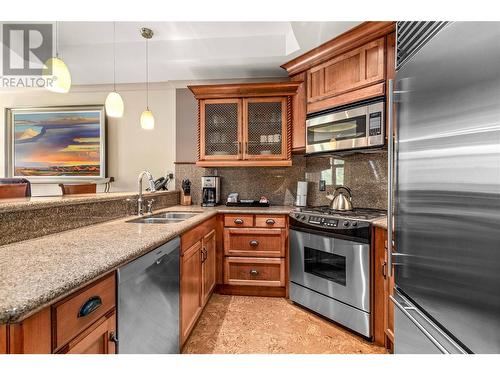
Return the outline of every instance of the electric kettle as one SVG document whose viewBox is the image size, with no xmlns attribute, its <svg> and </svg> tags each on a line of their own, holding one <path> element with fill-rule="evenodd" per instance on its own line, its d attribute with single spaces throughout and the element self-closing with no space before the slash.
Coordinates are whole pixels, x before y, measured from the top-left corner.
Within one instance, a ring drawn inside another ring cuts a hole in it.
<svg viewBox="0 0 500 375">
<path fill-rule="evenodd" d="M 330 206 L 331 210 L 342 211 L 349 211 L 353 209 L 352 202 L 352 194 L 351 190 L 347 187 L 343 186 L 340 186 L 335 189 L 333 194 L 328 194 L 326 197 L 331 201 Z M 344 190 L 348 194 L 347 196 L 341 191 Z"/>
</svg>

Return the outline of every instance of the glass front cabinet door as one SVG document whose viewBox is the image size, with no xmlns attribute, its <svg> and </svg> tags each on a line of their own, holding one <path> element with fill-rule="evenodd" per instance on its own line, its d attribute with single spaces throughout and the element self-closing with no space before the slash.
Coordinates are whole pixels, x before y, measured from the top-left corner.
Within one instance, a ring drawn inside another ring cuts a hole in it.
<svg viewBox="0 0 500 375">
<path fill-rule="evenodd" d="M 272 97 L 270 98 L 255 98 L 243 99 L 243 158 L 246 160 L 285 160 L 287 156 L 287 101 L 286 97 Z"/>
<path fill-rule="evenodd" d="M 236 160 L 241 159 L 242 153 L 241 131 L 242 123 L 242 104 L 240 99 L 211 99 L 200 101 L 200 160 Z"/>
<path fill-rule="evenodd" d="M 292 136 L 292 106 L 293 98 L 302 82 L 291 82 L 285 82 L 189 86 L 199 104 L 198 155 L 197 165 L 205 167 L 272 166 L 292 166 L 291 154 Z"/>
</svg>

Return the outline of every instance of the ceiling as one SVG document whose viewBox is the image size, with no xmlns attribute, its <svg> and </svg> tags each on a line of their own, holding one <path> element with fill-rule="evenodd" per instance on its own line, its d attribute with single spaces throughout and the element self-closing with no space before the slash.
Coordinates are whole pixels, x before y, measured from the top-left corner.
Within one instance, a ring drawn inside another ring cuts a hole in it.
<svg viewBox="0 0 500 375">
<path fill-rule="evenodd" d="M 155 34 L 149 42 L 150 82 L 189 80 L 275 77 L 287 76 L 280 65 L 337 36 L 361 22 L 116 22 L 116 79 L 118 83 L 145 82 L 145 41 L 138 31 L 143 26 L 151 28 Z M 111 83 L 113 79 L 113 22 L 60 22 L 59 27 L 59 53 L 68 65 L 74 84 L 92 84 Z"/>
</svg>

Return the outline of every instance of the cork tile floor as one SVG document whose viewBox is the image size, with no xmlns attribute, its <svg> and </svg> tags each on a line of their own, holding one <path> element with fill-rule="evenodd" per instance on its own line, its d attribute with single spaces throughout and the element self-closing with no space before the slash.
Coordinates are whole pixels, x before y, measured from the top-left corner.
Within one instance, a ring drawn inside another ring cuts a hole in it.
<svg viewBox="0 0 500 375">
<path fill-rule="evenodd" d="M 337 325 L 323 319 L 283 298 L 232 296 L 214 294 L 202 314 L 183 350 L 187 354 L 321 354 L 381 354 L 386 353 L 385 349 L 374 345 Z"/>
</svg>

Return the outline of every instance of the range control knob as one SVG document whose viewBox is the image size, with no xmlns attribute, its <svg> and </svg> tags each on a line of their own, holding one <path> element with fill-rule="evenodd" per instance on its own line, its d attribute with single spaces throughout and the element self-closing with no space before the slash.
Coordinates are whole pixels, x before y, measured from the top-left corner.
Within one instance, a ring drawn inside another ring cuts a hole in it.
<svg viewBox="0 0 500 375">
<path fill-rule="evenodd" d="M 357 225 L 357 222 L 353 222 L 352 225 L 354 227 L 358 226 Z"/>
<path fill-rule="evenodd" d="M 303 214 L 300 218 L 301 220 L 305 220 L 306 218 L 305 214 L 304 216 Z"/>
<path fill-rule="evenodd" d="M 344 227 L 348 227 L 349 226 L 349 222 L 348 221 L 344 221 L 343 225 Z"/>
</svg>

